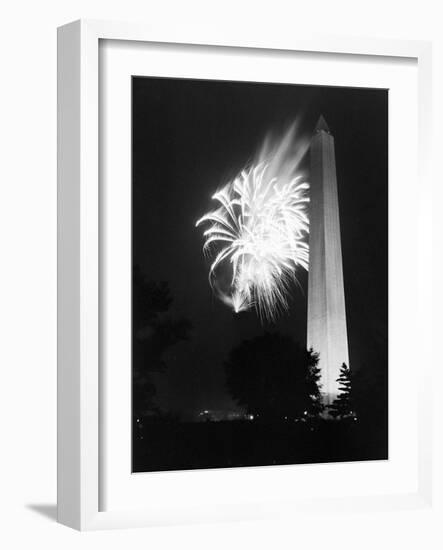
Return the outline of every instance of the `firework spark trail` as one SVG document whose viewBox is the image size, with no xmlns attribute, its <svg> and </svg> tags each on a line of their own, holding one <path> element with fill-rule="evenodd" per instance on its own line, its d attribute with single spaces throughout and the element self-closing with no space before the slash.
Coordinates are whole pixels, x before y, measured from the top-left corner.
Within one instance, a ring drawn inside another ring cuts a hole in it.
<svg viewBox="0 0 443 550">
<path fill-rule="evenodd" d="M 274 320 L 280 312 L 288 307 L 288 294 L 292 281 L 297 282 L 296 274 L 299 267 L 308 270 L 309 254 L 307 239 L 309 228 L 307 209 L 309 186 L 297 172 L 298 166 L 308 146 L 302 142 L 296 150 L 294 144 L 295 125 L 277 143 L 266 140 L 254 163 L 211 197 L 219 203 L 219 207 L 198 220 L 195 226 L 204 225 L 209 226 L 203 233 L 205 240 L 203 251 L 213 259 L 209 272 L 209 282 L 222 301 L 238 312 L 255 307 L 261 319 Z M 217 272 L 223 264 L 229 264 L 231 272 L 229 288 L 226 292 L 217 281 Z"/>
</svg>

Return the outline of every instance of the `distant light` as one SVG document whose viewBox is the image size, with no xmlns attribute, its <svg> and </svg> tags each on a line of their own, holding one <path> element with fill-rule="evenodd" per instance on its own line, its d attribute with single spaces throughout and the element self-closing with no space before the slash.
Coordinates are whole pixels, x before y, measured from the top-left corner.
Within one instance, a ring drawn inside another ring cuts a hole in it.
<svg viewBox="0 0 443 550">
<path fill-rule="evenodd" d="M 248 416 L 249 420 L 254 420 L 254 415 L 253 414 L 249 414 Z"/>
</svg>

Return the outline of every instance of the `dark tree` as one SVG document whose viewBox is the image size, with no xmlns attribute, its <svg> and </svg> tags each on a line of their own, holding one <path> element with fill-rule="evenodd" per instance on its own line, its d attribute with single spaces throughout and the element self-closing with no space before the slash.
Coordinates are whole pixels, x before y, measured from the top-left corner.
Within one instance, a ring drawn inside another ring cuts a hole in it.
<svg viewBox="0 0 443 550">
<path fill-rule="evenodd" d="M 335 418 L 342 419 L 346 418 L 354 419 L 355 417 L 354 407 L 352 397 L 352 386 L 351 371 L 344 362 L 340 369 L 340 374 L 337 380 L 339 384 L 339 393 L 337 397 L 329 407 L 329 414 Z"/>
<path fill-rule="evenodd" d="M 134 418 L 139 420 L 148 414 L 158 413 L 159 409 L 155 401 L 156 389 L 153 374 L 165 372 L 166 368 L 165 354 L 169 348 L 181 341 L 188 339 L 191 325 L 187 319 L 172 319 L 167 315 L 172 303 L 168 282 L 155 282 L 147 281 L 143 276 L 140 269 L 137 265 L 133 271 L 133 412 Z"/>
<path fill-rule="evenodd" d="M 289 337 L 276 333 L 265 333 L 264 335 L 243 342 L 231 352 L 225 366 L 228 388 L 233 398 L 250 413 L 262 419 L 296 419 L 316 414 L 321 410 L 319 388 L 318 354 L 301 347 Z"/>
<path fill-rule="evenodd" d="M 309 398 L 307 412 L 308 417 L 313 418 L 318 418 L 324 410 L 324 406 L 322 402 L 320 378 L 321 380 L 321 371 L 318 365 L 319 359 L 319 355 L 313 352 L 312 348 L 308 351 L 315 359 L 315 363 L 311 364 L 308 369 L 307 380 L 306 379 Z"/>
</svg>

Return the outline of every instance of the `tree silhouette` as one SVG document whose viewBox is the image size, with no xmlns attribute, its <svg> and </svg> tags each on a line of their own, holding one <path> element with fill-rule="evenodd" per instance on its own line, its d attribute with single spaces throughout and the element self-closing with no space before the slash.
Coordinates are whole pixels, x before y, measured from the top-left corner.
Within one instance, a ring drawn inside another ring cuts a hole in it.
<svg viewBox="0 0 443 550">
<path fill-rule="evenodd" d="M 150 413 L 160 411 L 155 401 L 156 389 L 152 374 L 165 372 L 167 366 L 164 357 L 167 350 L 179 342 L 188 339 L 192 323 L 185 319 L 171 319 L 166 315 L 173 302 L 168 283 L 147 281 L 143 276 L 139 267 L 134 266 L 132 296 L 133 312 L 133 416 L 139 420 Z"/>
<path fill-rule="evenodd" d="M 352 391 L 352 386 L 351 371 L 344 362 L 340 368 L 340 374 L 337 380 L 339 384 L 339 393 L 337 397 L 329 407 L 329 412 L 332 417 L 341 419 L 346 418 L 354 419 L 355 417 L 354 407 L 351 393 Z"/>
<path fill-rule="evenodd" d="M 295 419 L 319 414 L 321 408 L 319 384 L 318 354 L 301 347 L 289 337 L 276 333 L 265 333 L 264 335 L 243 342 L 231 352 L 225 366 L 227 386 L 233 398 L 251 414 L 263 419 Z"/>
<path fill-rule="evenodd" d="M 323 412 L 325 407 L 322 402 L 320 378 L 321 380 L 321 371 L 318 365 L 319 359 L 319 355 L 310 348 L 309 352 L 315 359 L 315 365 L 314 362 L 308 367 L 308 372 L 306 381 L 309 398 L 307 409 L 307 416 L 311 418 L 316 418 Z"/>
</svg>

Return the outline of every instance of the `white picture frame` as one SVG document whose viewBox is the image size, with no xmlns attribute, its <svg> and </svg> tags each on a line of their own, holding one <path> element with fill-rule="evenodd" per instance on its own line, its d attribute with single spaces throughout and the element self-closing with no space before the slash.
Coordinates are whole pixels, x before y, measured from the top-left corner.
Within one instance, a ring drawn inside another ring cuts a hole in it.
<svg viewBox="0 0 443 550">
<path fill-rule="evenodd" d="M 418 67 L 418 158 L 420 195 L 430 197 L 430 176 L 429 143 L 431 132 L 431 45 L 425 42 L 300 35 L 275 39 L 255 35 L 253 30 L 240 37 L 224 34 L 208 37 L 204 33 L 187 36 L 186 31 L 169 32 L 135 24 L 95 21 L 78 21 L 59 28 L 58 35 L 58 267 L 58 518 L 60 523 L 82 530 L 165 524 L 246 517 L 271 517 L 299 513 L 300 506 L 282 497 L 282 502 L 264 499 L 243 512 L 233 506 L 231 515 L 215 508 L 205 513 L 201 509 L 175 510 L 124 507 L 110 511 L 102 511 L 100 505 L 101 460 L 100 353 L 100 251 L 99 120 L 99 41 L 103 40 L 227 47 L 234 51 L 238 48 L 267 49 L 282 53 L 292 51 L 357 56 L 384 56 L 415 59 Z M 432 493 L 431 442 L 431 402 L 424 386 L 431 375 L 431 361 L 424 361 L 417 388 L 419 435 L 417 489 L 408 493 L 396 493 L 380 496 L 336 497 L 304 499 L 302 508 L 306 511 L 324 508 L 373 510 L 396 507 L 406 508 L 430 505 Z M 421 290 L 420 306 L 422 315 L 430 320 L 431 287 Z M 425 263 L 431 259 L 432 246 L 422 243 L 419 255 Z M 424 219 L 423 231 L 430 230 L 431 219 Z"/>
</svg>

